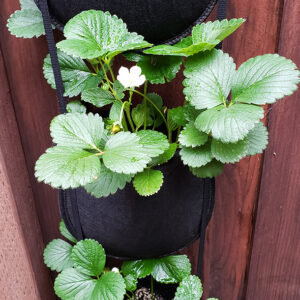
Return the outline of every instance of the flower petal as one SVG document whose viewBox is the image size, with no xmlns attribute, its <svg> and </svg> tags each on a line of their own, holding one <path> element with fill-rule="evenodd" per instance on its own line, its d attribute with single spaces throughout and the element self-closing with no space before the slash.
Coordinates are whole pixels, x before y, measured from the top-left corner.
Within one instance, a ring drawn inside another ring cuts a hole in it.
<svg viewBox="0 0 300 300">
<path fill-rule="evenodd" d="M 132 76 L 140 76 L 142 72 L 141 68 L 138 66 L 133 66 L 132 68 L 131 66 L 130 73 Z"/>
</svg>

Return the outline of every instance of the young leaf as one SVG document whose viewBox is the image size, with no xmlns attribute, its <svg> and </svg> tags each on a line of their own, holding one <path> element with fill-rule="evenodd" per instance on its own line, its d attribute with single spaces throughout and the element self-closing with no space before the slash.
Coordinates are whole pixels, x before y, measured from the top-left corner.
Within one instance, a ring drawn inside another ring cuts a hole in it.
<svg viewBox="0 0 300 300">
<path fill-rule="evenodd" d="M 144 55 L 140 55 L 137 61 L 137 65 L 142 68 L 142 74 L 145 75 L 147 80 L 152 84 L 163 84 L 169 82 L 173 80 L 180 69 L 182 62 L 182 57 L 160 56 Z"/>
<path fill-rule="evenodd" d="M 39 182 L 44 181 L 46 184 L 50 184 L 53 188 L 57 188 L 61 187 L 62 189 L 75 188 L 86 185 L 86 184 L 91 182 L 100 175 L 101 164 L 99 158 L 93 153 L 83 150 L 62 146 L 56 146 L 46 150 L 46 153 L 41 156 L 36 163 L 35 170 L 35 175 Z"/>
<path fill-rule="evenodd" d="M 68 113 L 86 113 L 86 108 L 80 101 L 76 100 L 77 101 L 72 101 L 67 104 L 67 108 L 66 108 Z"/>
<path fill-rule="evenodd" d="M 187 124 L 187 125 L 184 129 L 179 136 L 179 143 L 184 146 L 193 148 L 195 147 L 204 145 L 208 140 L 208 136 L 207 134 L 200 131 L 195 127 L 194 122 L 191 122 Z"/>
<path fill-rule="evenodd" d="M 71 257 L 72 248 L 73 248 L 70 244 L 60 239 L 53 239 L 47 246 L 44 251 L 44 261 L 47 266 L 48 267 L 53 271 L 55 271 L 60 272 L 73 266 L 73 262 L 72 262 L 70 257 Z"/>
<path fill-rule="evenodd" d="M 99 178 L 88 184 L 84 187 L 88 193 L 92 195 L 97 198 L 106 197 L 117 192 L 117 190 L 121 189 L 122 190 L 125 186 L 127 182 L 130 182 L 133 176 L 132 175 L 122 174 L 117 173 L 113 172 L 104 166 L 102 166 L 101 171 Z"/>
<path fill-rule="evenodd" d="M 99 108 L 100 108 L 106 105 L 113 103 L 115 99 L 113 95 L 112 95 L 107 91 L 103 90 L 102 88 L 96 87 L 95 88 L 87 89 L 85 89 L 82 93 L 81 98 L 86 102 L 90 103 Z"/>
<path fill-rule="evenodd" d="M 238 103 L 226 108 L 222 105 L 209 109 L 201 113 L 196 120 L 195 123 L 196 128 L 213 136 L 213 138 L 218 139 L 225 143 L 234 143 L 240 140 L 245 138 L 249 131 L 263 118 L 264 112 L 262 108 L 258 106 Z"/>
<path fill-rule="evenodd" d="M 176 291 L 174 300 L 198 300 L 202 297 L 203 291 L 202 285 L 200 280 L 197 276 L 193 275 L 190 275 L 183 279 Z"/>
<path fill-rule="evenodd" d="M 268 144 L 268 132 L 266 127 L 260 122 L 250 131 L 246 137 L 247 150 L 246 155 L 254 155 L 262 153 L 266 148 Z"/>
<path fill-rule="evenodd" d="M 114 102 L 110 110 L 109 117 L 109 119 L 115 122 L 119 121 L 120 120 L 120 116 L 122 107 L 122 101 L 118 100 Z"/>
<path fill-rule="evenodd" d="M 232 33 L 239 27 L 240 27 L 245 20 L 243 19 L 233 19 L 229 21 L 227 20 L 204 23 L 198 25 L 193 28 L 192 37 L 188 37 L 183 39 L 178 43 L 173 46 L 167 45 L 163 45 L 155 46 L 143 52 L 147 54 L 160 55 L 191 56 L 197 54 L 197 53 L 213 49 L 217 45 L 224 39 Z"/>
<path fill-rule="evenodd" d="M 71 256 L 72 261 L 75 269 L 86 275 L 98 277 L 101 274 L 105 267 L 106 257 L 105 252 L 103 248 L 97 241 L 90 239 L 86 239 L 77 243 L 73 248 Z"/>
<path fill-rule="evenodd" d="M 136 134 L 127 132 L 120 132 L 112 136 L 111 136 L 106 144 L 104 151 L 103 160 L 105 166 L 114 172 L 128 174 L 134 174 L 142 171 L 147 165 L 150 162 L 151 158 L 143 146 L 140 142 L 140 138 Z"/>
<path fill-rule="evenodd" d="M 174 256 L 170 256 L 158 259 L 155 260 L 154 268 L 151 274 L 155 280 L 161 283 L 167 284 L 172 283 L 177 283 L 182 281 L 186 276 L 190 275 L 191 271 L 191 265 L 189 260 L 186 255 L 176 255 Z"/>
<path fill-rule="evenodd" d="M 128 261 L 123 262 L 121 269 L 124 275 L 129 276 L 127 275 L 131 275 L 139 279 L 144 278 L 150 275 L 154 269 L 154 266 L 156 262 L 156 260 L 152 259 L 144 259 L 146 260 Z"/>
<path fill-rule="evenodd" d="M 124 98 L 125 94 L 124 95 L 124 90 L 125 90 L 122 84 L 117 80 L 113 83 L 113 89 L 116 93 L 116 96 L 118 100 L 120 100 Z"/>
<path fill-rule="evenodd" d="M 213 160 L 204 166 L 198 168 L 194 168 L 190 167 L 190 169 L 194 176 L 201 178 L 211 178 L 215 177 L 220 174 L 221 174 L 224 168 L 224 164 L 216 160 Z"/>
<path fill-rule="evenodd" d="M 134 33 L 129 33 L 125 23 L 114 15 L 112 16 L 109 12 L 105 12 L 93 10 L 89 10 L 80 13 L 70 20 L 66 25 L 64 29 L 64 34 L 67 39 L 58 43 L 57 47 L 68 54 L 85 59 L 91 59 L 101 57 L 107 57 L 112 58 L 118 54 L 129 50 L 145 48 L 151 46 L 148 42 L 144 41 L 143 37 Z"/>
<path fill-rule="evenodd" d="M 139 143 L 143 146 L 143 152 L 147 154 L 147 155 L 151 157 L 155 157 L 163 153 L 164 153 L 164 151 L 168 149 L 169 145 L 167 138 L 163 133 L 157 131 L 147 130 L 142 130 L 138 132 L 137 131 L 137 135 L 140 139 Z"/>
<path fill-rule="evenodd" d="M 182 147 L 180 154 L 182 160 L 184 164 L 189 166 L 192 167 L 201 167 L 212 161 L 213 157 L 211 151 L 211 147 L 210 143 L 206 143 L 206 144 L 200 147 L 193 148 L 189 147 Z"/>
<path fill-rule="evenodd" d="M 152 158 L 152 160 L 149 165 L 151 167 L 155 166 L 160 165 L 167 162 L 168 161 L 174 156 L 176 151 L 178 147 L 179 146 L 175 143 L 171 143 L 173 144 L 170 144 L 168 149 L 163 153 L 160 155 L 156 157 Z"/>
<path fill-rule="evenodd" d="M 64 85 L 64 95 L 70 97 L 78 96 L 81 93 L 86 89 L 93 88 L 97 87 L 102 80 L 104 76 L 103 72 L 101 71 L 97 74 L 92 73 L 87 66 L 84 61 L 80 58 L 71 56 L 61 51 L 58 51 L 58 57 L 62 78 Z M 44 76 L 52 88 L 56 89 L 56 86 L 52 66 L 49 53 L 44 60 L 43 70 Z"/>
<path fill-rule="evenodd" d="M 39 10 L 30 8 L 31 9 L 18 10 L 13 13 L 10 17 L 8 21 L 7 26 L 11 34 L 17 37 L 30 38 L 34 37 L 38 37 L 45 34 L 42 16 Z"/>
<path fill-rule="evenodd" d="M 102 141 L 104 134 L 104 124 L 102 118 L 98 114 L 94 114 L 90 113 L 88 115 L 79 113 L 69 113 L 67 114 L 62 114 L 54 118 L 50 126 L 50 132 L 54 142 L 61 146 L 66 146 L 79 148 L 86 149 L 93 149 L 99 151 L 99 148 L 102 143 Z"/>
<path fill-rule="evenodd" d="M 59 230 L 62 236 L 63 236 L 70 241 L 74 243 L 78 243 L 77 242 L 76 238 L 72 236 L 72 235 L 68 230 L 66 227 L 66 226 L 63 220 L 61 220 L 59 226 Z"/>
<path fill-rule="evenodd" d="M 235 143 L 223 143 L 219 140 L 213 139 L 211 145 L 211 151 L 214 158 L 223 163 L 234 163 L 239 161 L 244 157 L 246 156 L 247 144 L 245 140 L 241 140 Z"/>
<path fill-rule="evenodd" d="M 134 178 L 133 183 L 134 187 L 140 196 L 150 196 L 158 192 L 160 189 L 163 183 L 163 176 L 162 172 L 158 170 L 146 169 L 146 170 L 142 172 L 137 174 Z"/>
<path fill-rule="evenodd" d="M 82 273 L 72 268 L 70 268 L 65 270 L 56 277 L 54 285 L 54 289 L 57 296 L 64 300 L 76 299 L 77 300 L 83 300 L 92 299 L 88 297 L 93 293 L 93 292 L 97 284 L 97 280 L 93 279 L 89 276 Z"/>
<path fill-rule="evenodd" d="M 297 88 L 297 85 L 300 81 L 300 73 L 297 69 L 297 66 L 290 60 L 275 54 L 268 54 L 256 57 L 250 59 L 241 65 L 237 72 L 236 72 L 232 89 L 232 95 L 233 101 L 262 105 L 268 103 L 273 103 L 277 100 L 282 98 L 287 95 L 291 95 Z"/>
<path fill-rule="evenodd" d="M 185 63 L 185 67 L 184 74 L 186 78 L 183 82 L 185 87 L 183 91 L 186 96 L 186 99 L 194 106 L 199 109 L 211 108 L 224 103 L 229 95 L 236 66 L 232 58 L 227 54 L 222 52 L 222 50 L 213 50 L 213 51 L 201 53 L 190 58 Z"/>
<path fill-rule="evenodd" d="M 126 276 L 125 275 L 124 279 L 126 287 L 126 290 L 129 291 L 133 292 L 134 291 L 137 289 L 137 284 L 138 282 L 136 277 L 131 274 L 130 274 Z"/>
<path fill-rule="evenodd" d="M 170 109 L 168 110 L 169 116 L 171 120 L 175 123 L 180 126 L 184 126 L 188 123 L 187 122 L 185 114 L 185 110 L 184 107 L 180 106 L 172 109 Z"/>
<path fill-rule="evenodd" d="M 137 105 L 137 106 L 132 109 L 132 119 L 137 128 L 140 128 L 144 123 L 145 113 L 147 113 L 148 108 L 145 112 L 145 108 L 144 105 L 140 104 Z"/>
</svg>

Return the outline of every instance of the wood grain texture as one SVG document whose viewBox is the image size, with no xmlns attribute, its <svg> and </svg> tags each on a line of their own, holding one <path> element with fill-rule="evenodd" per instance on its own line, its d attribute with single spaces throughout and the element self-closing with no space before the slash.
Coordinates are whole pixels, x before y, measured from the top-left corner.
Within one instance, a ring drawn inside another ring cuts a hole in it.
<svg viewBox="0 0 300 300">
<path fill-rule="evenodd" d="M 224 300 L 244 299 L 249 258 L 251 249 L 253 225 L 253 219 L 259 190 L 262 161 L 262 155 L 244 159 L 240 163 L 233 165 L 228 165 L 222 175 L 216 178 L 216 203 L 213 216 L 207 231 L 204 260 L 204 300 L 208 297 L 218 297 Z M 280 17 L 280 1 L 261 0 L 257 5 L 252 1 L 242 0 L 229 0 L 227 18 L 235 18 L 244 17 L 248 20 L 240 29 L 224 42 L 224 51 L 229 53 L 235 60 L 238 66 L 251 57 L 262 54 L 275 52 L 278 38 L 278 29 Z"/>
<path fill-rule="evenodd" d="M 1 223 L 0 236 L 1 243 L 0 252 L 0 299 L 42 299 L 49 300 L 54 298 L 50 273 L 45 266 L 43 262 L 43 253 L 44 245 L 42 241 L 42 235 L 36 212 L 34 201 L 27 170 L 19 133 L 12 104 L 10 92 L 1 51 L 0 49 L 0 225 Z"/>
<path fill-rule="evenodd" d="M 34 168 L 35 162 L 42 153 L 51 145 L 51 141 L 49 133 L 49 124 L 53 117 L 58 114 L 58 109 L 55 91 L 50 88 L 43 77 L 42 70 L 43 60 L 47 53 L 47 45 L 44 37 L 29 39 L 16 38 L 9 33 L 6 27 L 6 23 L 8 18 L 12 12 L 19 8 L 19 0 L 2 0 L 0 3 L 0 24 L 1 28 L 0 35 L 0 42 L 3 54 L 12 96 L 13 103 L 20 132 L 22 144 L 25 156 L 30 179 L 33 191 L 38 215 L 45 243 L 58 236 L 58 223 L 60 218 L 57 201 L 57 191 L 42 183 L 38 183 L 34 176 Z"/>
<path fill-rule="evenodd" d="M 262 177 L 261 189 L 259 198 L 257 215 L 247 291 L 247 299 L 263 300 L 267 299 L 280 300 L 292 300 L 300 299 L 300 233 L 299 229 L 300 223 L 300 126 L 299 118 L 300 104 L 300 91 L 273 105 L 269 118 L 270 143 L 265 155 Z M 279 53 L 291 59 L 300 67 L 300 54 L 299 50 L 300 40 L 300 1 L 286 0 L 284 6 L 281 35 L 280 34 Z"/>
</svg>

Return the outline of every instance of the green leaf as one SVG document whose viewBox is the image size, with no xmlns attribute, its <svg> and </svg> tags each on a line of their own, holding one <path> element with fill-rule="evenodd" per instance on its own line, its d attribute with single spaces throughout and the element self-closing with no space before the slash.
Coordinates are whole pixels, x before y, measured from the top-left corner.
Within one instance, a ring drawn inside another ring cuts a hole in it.
<svg viewBox="0 0 300 300">
<path fill-rule="evenodd" d="M 174 156 L 176 151 L 178 147 L 179 146 L 175 143 L 173 143 L 169 145 L 169 147 L 165 152 L 158 156 L 153 158 L 152 159 L 151 163 L 149 164 L 151 167 L 155 166 L 160 165 L 167 162 L 168 161 Z"/>
<path fill-rule="evenodd" d="M 142 171 L 147 165 L 151 159 L 148 153 L 146 153 L 145 149 L 140 142 L 140 138 L 136 134 L 127 132 L 120 132 L 112 136 L 111 136 L 106 144 L 103 157 L 103 161 L 106 167 L 114 172 L 128 174 L 134 174 Z"/>
<path fill-rule="evenodd" d="M 174 57 L 168 56 L 164 57 L 162 56 L 140 55 L 137 65 L 142 68 L 142 74 L 145 75 L 147 80 L 152 84 L 163 84 L 169 82 L 173 80 L 180 69 L 182 62 L 182 57 Z"/>
<path fill-rule="evenodd" d="M 108 272 L 101 276 L 101 277 L 97 282 L 97 284 L 92 294 L 89 298 L 86 298 L 86 300 L 93 299 L 121 300 L 123 300 L 126 292 L 126 286 L 123 278 L 121 275 L 114 272 Z"/>
<path fill-rule="evenodd" d="M 122 190 L 125 186 L 127 182 L 130 182 L 133 176 L 131 175 L 115 173 L 110 170 L 104 166 L 102 166 L 101 171 L 99 178 L 88 184 L 84 187 L 88 193 L 92 195 L 97 198 L 106 197 L 117 192 L 117 190 L 121 189 Z"/>
<path fill-rule="evenodd" d="M 245 22 L 245 19 L 233 19 L 229 21 L 227 20 L 204 23 L 198 25 L 193 28 L 192 37 L 188 37 L 183 39 L 178 43 L 172 46 L 168 45 L 163 45 L 155 46 L 143 52 L 147 54 L 160 55 L 191 56 L 201 52 L 213 49 L 217 45 L 224 39 L 232 33 Z"/>
<path fill-rule="evenodd" d="M 137 128 L 140 128 L 144 123 L 145 113 L 145 109 L 144 105 L 140 104 L 137 105 L 137 106 L 132 109 L 132 117 L 133 121 Z M 147 109 L 146 112 L 147 114 Z"/>
<path fill-rule="evenodd" d="M 227 54 L 222 52 L 222 50 L 213 50 L 213 51 L 201 53 L 190 58 L 185 63 L 185 67 L 184 74 L 186 78 L 183 82 L 185 87 L 183 92 L 186 96 L 186 99 L 194 106 L 199 109 L 211 108 L 221 104 L 225 103 L 231 89 L 231 86 L 235 71 L 236 66 L 232 58 Z"/>
<path fill-rule="evenodd" d="M 282 98 L 287 95 L 291 95 L 297 88 L 297 85 L 300 81 L 300 73 L 297 69 L 297 66 L 290 60 L 275 54 L 267 54 L 265 55 L 252 58 L 242 64 L 236 73 L 232 89 L 232 97 L 234 101 L 257 104 L 262 105 L 268 103 L 273 103 L 277 100 Z"/>
<path fill-rule="evenodd" d="M 142 172 L 137 174 L 134 178 L 133 183 L 134 187 L 140 196 L 150 196 L 158 192 L 160 189 L 163 183 L 163 176 L 162 172 L 158 170 L 146 169 L 146 170 Z"/>
<path fill-rule="evenodd" d="M 123 101 L 118 100 L 114 102 L 110 110 L 109 117 L 109 119 L 116 122 L 120 120 L 120 116 L 122 108 L 123 103 L 121 102 Z"/>
<path fill-rule="evenodd" d="M 207 134 L 200 131 L 195 127 L 194 122 L 191 122 L 187 124 L 187 125 L 184 129 L 179 136 L 179 143 L 184 146 L 189 147 L 195 147 L 204 145 L 208 140 L 208 136 Z"/>
<path fill-rule="evenodd" d="M 85 149 L 93 149 L 99 151 L 98 147 L 99 148 L 102 143 L 102 141 L 104 134 L 104 124 L 102 118 L 98 114 L 94 114 L 90 113 L 88 115 L 79 113 L 69 113 L 65 114 L 62 114 L 54 118 L 50 126 L 50 130 L 52 138 L 54 143 L 56 143 L 60 146 L 64 146 L 80 148 Z"/>
<path fill-rule="evenodd" d="M 149 112 L 148 114 L 147 125 L 148 126 L 152 126 L 153 124 L 153 128 L 157 128 L 158 127 L 163 123 L 163 119 L 161 115 L 158 111 L 158 110 L 163 114 L 164 114 L 164 110 L 162 97 L 159 95 L 155 93 L 151 93 L 147 94 L 147 97 L 155 104 L 156 108 L 150 103 L 146 101 L 147 108 Z"/>
<path fill-rule="evenodd" d="M 177 255 L 173 256 L 170 256 L 158 259 L 155 260 L 154 268 L 151 274 L 156 281 L 164 284 L 175 283 L 181 282 L 186 276 L 190 275 L 191 271 L 191 265 L 189 260 L 186 255 Z"/>
<path fill-rule="evenodd" d="M 71 56 L 61 51 L 58 51 L 58 57 L 62 78 L 65 90 L 63 95 L 70 97 L 78 96 L 81 93 L 86 89 L 94 88 L 97 87 L 102 80 L 104 76 L 103 72 L 101 71 L 97 74 L 92 73 L 87 66 L 84 61 L 80 58 Z M 49 53 L 44 60 L 43 70 L 44 76 L 52 88 L 56 89 L 56 86 L 52 66 Z"/>
<path fill-rule="evenodd" d="M 124 279 L 126 287 L 126 290 L 133 292 L 134 291 L 137 289 L 137 284 L 138 282 L 136 277 L 131 274 L 130 274 L 126 276 L 125 275 Z"/>
<path fill-rule="evenodd" d="M 68 113 L 86 113 L 86 108 L 80 101 L 76 100 L 77 101 L 72 101 L 67 104 L 67 108 L 66 108 Z"/>
<path fill-rule="evenodd" d="M 30 38 L 34 37 L 38 37 L 45 34 L 42 16 L 39 10 L 34 9 L 30 9 L 18 10 L 13 13 L 10 17 L 8 21 L 7 26 L 11 34 L 17 37 Z"/>
<path fill-rule="evenodd" d="M 174 123 L 180 126 L 184 126 L 188 123 L 187 122 L 185 114 L 185 110 L 184 107 L 181 106 L 171 109 L 168 110 L 169 116 Z"/>
<path fill-rule="evenodd" d="M 125 95 L 124 92 L 125 90 L 122 84 L 117 80 L 113 83 L 113 89 L 116 93 L 117 99 L 119 100 L 123 99 Z"/>
<path fill-rule="evenodd" d="M 233 143 L 238 141 L 244 138 L 248 133 L 259 121 L 264 116 L 264 112 L 262 108 L 258 106 L 253 105 L 243 104 L 237 103 L 227 108 L 222 105 L 207 110 L 201 113 L 196 120 L 195 123 L 196 128 L 213 136 L 213 138 L 218 139 L 225 143 Z"/>
<path fill-rule="evenodd" d="M 103 248 L 97 241 L 90 239 L 86 239 L 77 243 L 73 248 L 71 256 L 75 269 L 76 269 L 82 273 L 87 275 L 96 277 L 100 275 L 104 269 L 106 261 L 106 257 L 105 252 Z"/>
<path fill-rule="evenodd" d="M 39 10 L 34 0 L 19 0 L 20 4 L 22 10 L 28 9 Z"/>
<path fill-rule="evenodd" d="M 118 54 L 129 50 L 145 48 L 151 46 L 148 42 L 144 41 L 143 37 L 134 33 L 129 33 L 125 23 L 114 15 L 112 16 L 109 12 L 105 12 L 93 10 L 84 11 L 73 18 L 67 23 L 64 29 L 64 34 L 67 39 L 58 43 L 57 47 L 68 54 L 85 59 L 91 59 L 101 57 L 107 57 L 112 58 Z"/>
<path fill-rule="evenodd" d="M 209 142 L 204 145 L 200 147 L 193 148 L 189 147 L 183 147 L 180 151 L 180 155 L 182 160 L 184 164 L 189 166 L 192 167 L 201 167 L 212 161 L 213 157 L 211 151 L 211 146 Z"/>
<path fill-rule="evenodd" d="M 139 143 L 143 146 L 143 152 L 147 154 L 147 155 L 151 157 L 155 157 L 163 153 L 164 153 L 164 151 L 168 149 L 169 145 L 167 137 L 162 133 L 157 131 L 147 130 L 142 130 L 136 133 L 137 135 L 140 139 Z"/>
<path fill-rule="evenodd" d="M 202 297 L 203 291 L 202 285 L 200 280 L 197 276 L 191 275 L 183 279 L 176 291 L 174 300 L 198 300 Z"/>
<path fill-rule="evenodd" d="M 53 239 L 47 246 L 44 251 L 44 261 L 47 266 L 48 267 L 53 271 L 55 271 L 60 272 L 73 266 L 73 263 L 70 258 L 72 250 L 73 247 L 68 243 L 60 239 Z"/>
<path fill-rule="evenodd" d="M 97 280 L 93 279 L 89 276 L 82 273 L 72 268 L 69 268 L 60 273 L 55 280 L 54 286 L 55 294 L 63 300 L 77 299 L 75 300 L 88 300 L 91 295 L 97 284 Z"/>
<path fill-rule="evenodd" d="M 123 262 L 121 269 L 124 275 L 129 276 L 127 275 L 131 275 L 139 279 L 144 278 L 150 275 L 154 269 L 154 266 L 156 262 L 156 260 L 150 259 L 143 259 L 145 260 L 127 261 Z"/>
<path fill-rule="evenodd" d="M 58 146 L 47 149 L 46 153 L 41 156 L 36 163 L 35 170 L 35 175 L 39 182 L 43 181 L 47 184 L 50 184 L 53 188 L 57 188 L 61 187 L 62 189 L 75 188 L 85 185 L 93 181 L 95 177 L 98 177 L 100 173 L 101 165 L 99 158 L 93 153 L 86 151 L 63 146 Z"/>
<path fill-rule="evenodd" d="M 204 166 L 197 168 L 191 168 L 190 166 L 190 169 L 194 176 L 201 178 L 211 178 L 215 177 L 220 174 L 221 174 L 224 168 L 224 164 L 216 160 L 213 160 Z"/>
<path fill-rule="evenodd" d="M 115 99 L 113 95 L 112 95 L 107 91 L 103 90 L 102 88 L 96 87 L 95 88 L 87 89 L 82 92 L 81 98 L 86 102 L 90 103 L 99 108 L 100 108 L 106 105 L 113 103 Z"/>
<path fill-rule="evenodd" d="M 241 140 L 235 143 L 223 143 L 219 140 L 213 139 L 211 145 L 211 151 L 214 158 L 223 163 L 234 163 L 239 161 L 244 157 L 246 156 L 247 144 L 245 140 Z"/>
<path fill-rule="evenodd" d="M 66 227 L 66 226 L 63 220 L 61 220 L 59 225 L 59 229 L 62 236 L 63 236 L 70 241 L 74 243 L 78 243 L 77 242 L 76 238 L 72 236 L 72 234 L 70 233 Z"/>
<path fill-rule="evenodd" d="M 246 155 L 254 155 L 262 153 L 266 148 L 268 144 L 268 132 L 266 127 L 260 122 L 250 131 L 246 137 L 246 141 L 247 147 Z"/>
</svg>

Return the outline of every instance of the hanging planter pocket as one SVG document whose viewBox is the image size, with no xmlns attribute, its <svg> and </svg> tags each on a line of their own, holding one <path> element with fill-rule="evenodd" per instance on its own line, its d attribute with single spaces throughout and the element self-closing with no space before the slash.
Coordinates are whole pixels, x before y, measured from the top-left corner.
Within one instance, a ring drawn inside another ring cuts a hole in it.
<svg viewBox="0 0 300 300">
<path fill-rule="evenodd" d="M 190 34 L 193 26 L 203 22 L 209 15 L 215 5 L 216 0 L 189 0 L 185 1 L 179 0 L 145 0 L 141 1 L 125 0 L 118 0 L 114 1 L 106 0 L 49 0 L 48 3 L 52 21 L 61 31 L 64 25 L 74 16 L 83 11 L 91 9 L 106 11 L 116 15 L 123 20 L 127 24 L 129 31 L 143 35 L 147 41 L 154 43 L 177 43 L 181 38 Z M 34 0 L 40 8 L 41 0 Z"/>
<path fill-rule="evenodd" d="M 185 247 L 197 239 L 200 235 L 202 217 L 207 223 L 211 215 L 214 203 L 214 179 L 200 179 L 192 175 L 188 168 L 183 165 L 178 154 L 172 160 L 158 168 L 164 173 L 165 181 L 160 191 L 151 197 L 143 197 L 137 194 L 131 184 L 127 184 L 126 188 L 108 197 L 97 199 L 90 195 L 82 188 L 71 190 L 63 191 L 60 200 L 61 213 L 68 228 L 77 239 L 92 238 L 101 242 L 108 255 L 123 259 L 137 259 L 164 256 L 169 255 Z"/>
</svg>

